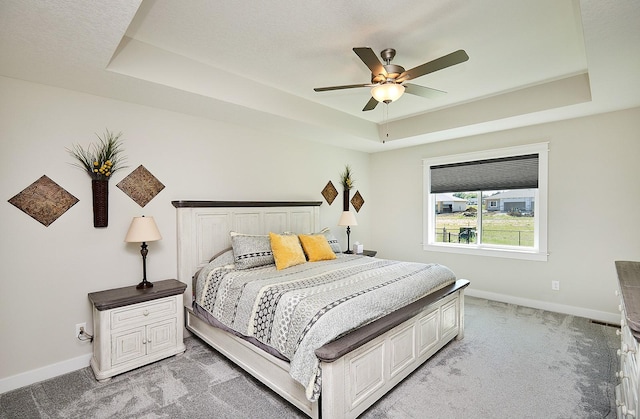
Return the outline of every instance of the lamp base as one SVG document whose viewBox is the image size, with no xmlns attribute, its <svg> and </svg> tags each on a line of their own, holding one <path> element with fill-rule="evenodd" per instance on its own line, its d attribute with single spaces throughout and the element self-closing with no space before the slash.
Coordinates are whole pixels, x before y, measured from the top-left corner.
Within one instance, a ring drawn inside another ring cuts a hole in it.
<svg viewBox="0 0 640 419">
<path fill-rule="evenodd" d="M 352 254 L 353 252 L 351 250 L 347 250 L 342 253 L 346 254 Z"/>
<path fill-rule="evenodd" d="M 151 288 L 153 287 L 153 283 L 149 282 L 145 279 L 143 281 L 139 283 L 136 287 L 136 289 L 146 289 Z"/>
</svg>

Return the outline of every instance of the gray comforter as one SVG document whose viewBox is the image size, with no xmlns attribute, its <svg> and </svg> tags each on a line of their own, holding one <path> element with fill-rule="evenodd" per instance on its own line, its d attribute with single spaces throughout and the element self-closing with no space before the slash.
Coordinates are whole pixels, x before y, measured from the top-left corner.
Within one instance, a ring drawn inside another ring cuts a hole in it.
<svg viewBox="0 0 640 419">
<path fill-rule="evenodd" d="M 393 261 L 354 255 L 339 255 L 336 260 L 306 263 L 279 271 L 272 265 L 244 270 L 234 270 L 233 257 L 226 253 L 217 258 L 201 271 L 197 278 L 195 301 L 221 323 L 245 336 L 250 336 L 274 348 L 289 359 L 291 376 L 305 387 L 308 400 L 316 401 L 320 393 L 321 371 L 314 350 L 348 332 L 383 316 L 455 281 L 455 275 L 443 265 Z"/>
</svg>

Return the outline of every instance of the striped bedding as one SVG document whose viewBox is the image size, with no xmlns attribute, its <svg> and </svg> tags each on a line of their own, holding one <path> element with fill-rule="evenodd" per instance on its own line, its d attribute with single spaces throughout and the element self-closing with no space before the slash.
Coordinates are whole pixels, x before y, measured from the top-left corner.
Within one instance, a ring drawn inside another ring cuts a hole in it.
<svg viewBox="0 0 640 419">
<path fill-rule="evenodd" d="M 394 261 L 355 255 L 340 254 L 336 260 L 309 262 L 278 271 L 273 264 L 245 270 L 234 269 L 232 252 L 228 251 L 215 259 L 197 275 L 195 287 L 195 303 L 224 325 L 242 335 L 254 338 L 277 351 L 290 360 L 290 375 L 305 387 L 307 399 L 316 401 L 320 394 L 321 372 L 314 350 L 359 327 L 379 318 L 455 281 L 454 273 L 442 265 Z"/>
</svg>

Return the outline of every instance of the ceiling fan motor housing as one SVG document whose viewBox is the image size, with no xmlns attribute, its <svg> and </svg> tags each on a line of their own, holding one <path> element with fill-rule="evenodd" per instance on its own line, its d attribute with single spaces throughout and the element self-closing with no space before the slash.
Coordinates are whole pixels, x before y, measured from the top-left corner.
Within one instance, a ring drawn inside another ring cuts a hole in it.
<svg viewBox="0 0 640 419">
<path fill-rule="evenodd" d="M 397 65 L 390 64 L 396 54 L 396 50 L 392 48 L 387 48 L 382 50 L 380 54 L 382 60 L 386 63 L 383 67 L 387 74 L 372 74 L 371 82 L 375 84 L 376 83 L 382 83 L 391 82 L 395 83 L 395 79 L 406 70 L 402 67 Z"/>
<path fill-rule="evenodd" d="M 391 64 L 387 64 L 383 66 L 387 74 L 386 75 L 382 74 L 376 75 L 372 74 L 371 82 L 374 83 L 395 82 L 396 78 L 406 70 L 402 66 Z"/>
</svg>

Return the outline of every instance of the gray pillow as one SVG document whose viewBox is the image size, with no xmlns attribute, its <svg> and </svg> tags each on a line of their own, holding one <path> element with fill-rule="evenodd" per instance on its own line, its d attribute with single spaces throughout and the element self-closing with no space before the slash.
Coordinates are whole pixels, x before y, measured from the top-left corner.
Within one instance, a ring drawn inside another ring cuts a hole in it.
<svg viewBox="0 0 640 419">
<path fill-rule="evenodd" d="M 265 235 L 249 235 L 231 232 L 231 240 L 234 257 L 234 261 L 236 269 L 242 270 L 271 264 L 275 264 L 270 242 L 269 236 Z"/>
<path fill-rule="evenodd" d="M 338 254 L 342 253 L 342 250 L 340 244 L 327 226 L 326 228 L 322 229 L 320 233 L 321 234 L 323 234 L 326 238 L 331 248 L 334 252 L 334 253 Z"/>
<path fill-rule="evenodd" d="M 202 288 L 209 273 L 214 269 L 228 265 L 234 264 L 234 259 L 232 249 L 228 248 L 215 255 L 210 259 L 209 263 L 197 271 L 194 275 L 192 281 L 192 293 L 193 301 L 195 301 L 196 297 L 202 293 Z"/>
</svg>

